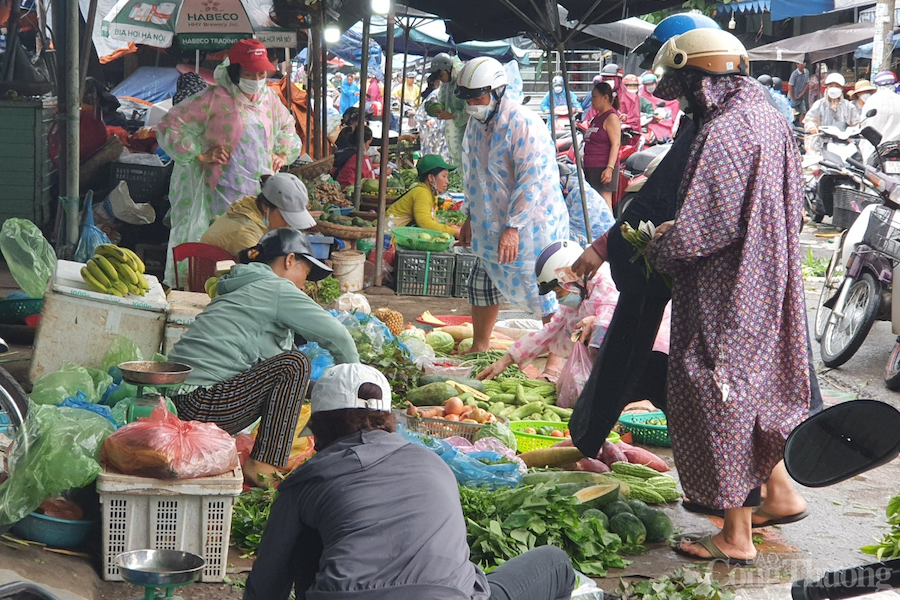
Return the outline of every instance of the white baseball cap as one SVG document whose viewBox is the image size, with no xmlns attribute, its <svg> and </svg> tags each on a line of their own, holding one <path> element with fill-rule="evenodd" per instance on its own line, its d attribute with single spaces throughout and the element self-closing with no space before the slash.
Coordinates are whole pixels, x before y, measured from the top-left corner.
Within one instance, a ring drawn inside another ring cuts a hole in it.
<svg viewBox="0 0 900 600">
<path fill-rule="evenodd" d="M 314 227 L 317 223 L 308 211 L 308 192 L 306 187 L 300 179 L 291 173 L 276 173 L 268 178 L 262 188 L 262 196 L 278 209 L 287 224 L 291 227 L 302 231 Z"/>
<path fill-rule="evenodd" d="M 373 367 L 357 363 L 337 364 L 325 372 L 316 382 L 311 395 L 311 414 L 336 410 L 357 408 L 390 413 L 392 401 L 390 385 L 384 375 Z M 367 399 L 359 397 L 359 388 L 366 383 L 376 384 L 381 390 L 381 399 Z M 308 426 L 300 434 L 300 436 L 313 435 Z"/>
</svg>

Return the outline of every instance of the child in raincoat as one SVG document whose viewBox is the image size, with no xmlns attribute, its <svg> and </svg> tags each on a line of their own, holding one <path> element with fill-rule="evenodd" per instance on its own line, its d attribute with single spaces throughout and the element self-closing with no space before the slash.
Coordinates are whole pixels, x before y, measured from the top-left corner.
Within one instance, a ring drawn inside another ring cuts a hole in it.
<svg viewBox="0 0 900 600">
<path fill-rule="evenodd" d="M 224 214 L 231 204 L 241 198 L 259 193 L 261 176 L 277 172 L 299 156 L 302 144 L 296 132 L 294 119 L 275 93 L 267 87 L 266 73 L 275 69 L 267 57 L 265 48 L 258 40 L 244 39 L 231 46 L 228 59 L 216 68 L 215 77 L 217 84 L 174 107 L 157 126 L 159 144 L 176 162 L 170 184 L 171 224 L 165 280 L 170 284 L 174 281 L 174 265 L 172 261 L 172 248 L 183 243 L 199 241 L 214 219 Z"/>
</svg>

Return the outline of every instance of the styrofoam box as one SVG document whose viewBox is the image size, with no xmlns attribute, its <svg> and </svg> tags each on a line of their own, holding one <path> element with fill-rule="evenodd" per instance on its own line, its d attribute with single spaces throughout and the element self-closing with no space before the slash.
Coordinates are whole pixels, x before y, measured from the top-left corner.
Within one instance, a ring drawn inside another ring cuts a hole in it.
<svg viewBox="0 0 900 600">
<path fill-rule="evenodd" d="M 60 260 L 44 296 L 44 301 L 35 341 L 29 377 L 32 382 L 44 375 L 58 371 L 63 362 L 77 359 L 79 365 L 100 369 L 105 354 L 116 336 L 123 336 L 135 342 L 144 356 L 149 358 L 161 348 L 167 317 L 168 303 L 159 282 L 151 276 L 147 277 L 152 289 L 145 297 L 129 296 L 123 298 L 91 291 L 81 279 L 80 270 L 84 264 Z"/>
<path fill-rule="evenodd" d="M 238 468 L 229 473 L 213 477 L 182 480 L 167 480 L 129 476 L 104 470 L 97 478 L 97 489 L 102 507 L 102 574 L 105 581 L 123 581 L 114 562 L 116 556 L 123 552 L 140 549 L 167 549 L 191 552 L 202 556 L 207 562 L 199 581 L 206 582 L 219 582 L 225 578 L 234 498 L 242 492 L 243 474 Z"/>
<path fill-rule="evenodd" d="M 171 290 L 168 295 L 169 309 L 164 335 L 163 354 L 169 355 L 175 344 L 189 328 L 196 318 L 212 300 L 206 293 L 200 293 Z"/>
</svg>

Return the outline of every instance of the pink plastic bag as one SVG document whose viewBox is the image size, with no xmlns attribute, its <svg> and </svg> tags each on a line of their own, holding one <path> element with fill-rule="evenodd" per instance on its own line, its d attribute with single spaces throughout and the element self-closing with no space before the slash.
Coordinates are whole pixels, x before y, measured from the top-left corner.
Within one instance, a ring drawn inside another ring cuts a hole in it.
<svg viewBox="0 0 900 600">
<path fill-rule="evenodd" d="M 167 410 L 165 402 L 161 401 L 160 406 L 154 409 L 150 417 L 140 419 L 117 430 L 104 441 L 101 451 L 101 461 L 125 474 L 162 479 L 187 479 L 219 475 L 235 469 L 240 464 L 234 438 L 215 424 L 195 421 L 183 421 Z"/>
<path fill-rule="evenodd" d="M 591 373 L 593 362 L 586 347 L 581 343 L 575 343 L 573 350 L 564 367 L 559 377 L 557 385 L 557 406 L 565 408 L 572 408 L 576 404 L 581 392 Z"/>
</svg>

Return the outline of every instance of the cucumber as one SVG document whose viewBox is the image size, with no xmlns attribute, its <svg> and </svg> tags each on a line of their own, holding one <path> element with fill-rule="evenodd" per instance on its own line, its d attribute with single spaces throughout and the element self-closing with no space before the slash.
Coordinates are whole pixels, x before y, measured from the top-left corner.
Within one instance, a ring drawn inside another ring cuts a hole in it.
<svg viewBox="0 0 900 600">
<path fill-rule="evenodd" d="M 443 375 L 435 374 L 437 375 L 427 375 L 419 378 L 419 383 L 423 386 L 432 383 L 444 383 L 447 381 L 453 381 L 465 385 L 483 393 L 486 391 L 484 383 L 478 380 L 464 377 Z"/>
</svg>

